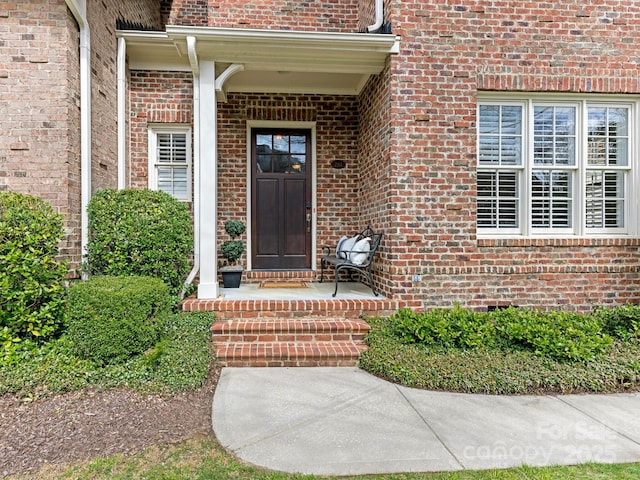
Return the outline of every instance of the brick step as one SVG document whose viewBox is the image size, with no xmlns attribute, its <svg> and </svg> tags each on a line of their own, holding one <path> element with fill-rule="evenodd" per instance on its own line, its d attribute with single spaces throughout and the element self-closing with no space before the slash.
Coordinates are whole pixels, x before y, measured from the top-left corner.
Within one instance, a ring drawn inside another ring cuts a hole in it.
<svg viewBox="0 0 640 480">
<path fill-rule="evenodd" d="M 215 344 L 216 354 L 218 363 L 224 366 L 237 367 L 272 367 L 276 366 L 289 367 L 338 366 L 356 366 L 361 353 L 366 349 L 366 345 L 348 341 L 344 342 L 333 341 L 331 342 L 240 342 Z"/>
<path fill-rule="evenodd" d="M 354 320 L 338 319 L 334 320 L 328 319 L 317 319 L 311 320 L 297 319 L 257 320 L 236 319 L 216 322 L 212 328 L 214 342 L 272 342 L 276 341 L 287 342 L 295 341 L 299 342 L 320 341 L 363 341 L 365 335 L 371 327 L 364 321 L 359 319 Z"/>
<path fill-rule="evenodd" d="M 357 366 L 360 355 L 366 348 L 364 338 L 370 327 L 365 321 L 358 319 L 315 318 L 311 319 L 276 318 L 272 319 L 248 319 L 238 318 L 227 320 L 217 320 L 212 327 L 213 341 L 217 362 L 223 366 L 348 366 Z"/>
</svg>

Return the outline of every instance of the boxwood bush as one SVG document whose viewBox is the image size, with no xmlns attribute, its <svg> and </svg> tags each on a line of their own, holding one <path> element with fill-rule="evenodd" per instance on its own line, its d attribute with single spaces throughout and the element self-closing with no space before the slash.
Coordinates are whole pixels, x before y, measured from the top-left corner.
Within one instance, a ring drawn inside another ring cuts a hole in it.
<svg viewBox="0 0 640 480">
<path fill-rule="evenodd" d="M 103 190 L 96 193 L 89 203 L 88 208 L 90 238 L 87 248 L 87 267 L 90 275 L 133 276 L 152 276 L 162 279 L 169 288 L 172 295 L 178 295 L 182 289 L 185 278 L 189 270 L 189 256 L 193 247 L 191 219 L 186 205 L 165 192 L 145 190 Z"/>
<path fill-rule="evenodd" d="M 171 300 L 167 286 L 158 278 L 134 276 L 125 277 L 101 276 L 92 278 L 88 281 L 75 284 L 69 289 L 67 305 L 68 336 L 73 344 L 75 353 L 83 358 L 93 360 L 101 364 L 121 363 L 136 354 L 142 353 L 153 346 L 158 341 L 160 333 L 164 327 L 164 322 L 170 312 Z"/>
<path fill-rule="evenodd" d="M 640 341 L 640 306 L 629 304 L 609 308 L 601 307 L 596 310 L 593 314 L 601 321 L 606 332 L 611 335 L 625 341 Z"/>
<path fill-rule="evenodd" d="M 392 318 L 397 335 L 409 343 L 417 342 L 427 345 L 446 347 L 471 348 L 491 346 L 495 340 L 494 326 L 486 314 L 476 313 L 457 305 L 451 309 L 435 309 L 430 311 L 417 313 L 409 309 L 399 310 Z"/>
<path fill-rule="evenodd" d="M 602 322 L 597 318 L 591 315 L 581 315 L 569 312 L 521 309 L 511 308 L 495 312 L 496 327 L 500 334 L 509 344 L 530 350 L 537 355 L 546 356 L 559 360 L 580 361 L 589 361 L 600 355 L 611 348 L 613 339 L 602 330 Z"/>
<path fill-rule="evenodd" d="M 55 213 L 50 205 L 41 199 L 32 196 L 11 192 L 0 192 L 0 345 L 7 345 L 24 340 L 46 340 L 56 335 L 62 323 L 64 288 L 64 277 L 67 271 L 64 263 L 57 260 L 59 245 L 64 233 L 61 215 Z"/>
<path fill-rule="evenodd" d="M 527 350 L 537 355 L 564 361 L 588 361 L 607 351 L 612 346 L 612 339 L 603 329 L 603 321 L 595 315 L 580 315 L 568 312 L 511 308 L 485 313 L 476 312 L 457 306 L 451 309 L 439 309 L 423 312 L 414 312 L 410 310 L 401 310 L 392 316 L 393 333 L 404 342 L 449 348 L 488 348 L 497 347 L 515 350 Z M 619 318 L 624 315 L 620 313 L 611 318 Z M 621 323 L 628 324 L 619 319 L 616 324 Z"/>
</svg>

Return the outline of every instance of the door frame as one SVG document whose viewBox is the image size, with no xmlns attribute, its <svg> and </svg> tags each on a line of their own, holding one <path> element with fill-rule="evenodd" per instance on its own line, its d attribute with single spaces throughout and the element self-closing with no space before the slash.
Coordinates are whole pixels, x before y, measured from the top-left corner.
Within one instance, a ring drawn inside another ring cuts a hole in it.
<svg viewBox="0 0 640 480">
<path fill-rule="evenodd" d="M 295 129 L 303 129 L 310 130 L 311 140 L 311 198 L 312 206 L 311 213 L 312 217 L 311 226 L 311 270 L 316 271 L 316 216 L 317 206 L 316 189 L 317 185 L 316 176 L 317 170 L 316 166 L 317 162 L 316 153 L 317 149 L 316 144 L 316 122 L 310 121 L 305 122 L 283 121 L 271 121 L 247 120 L 246 126 L 247 174 L 246 182 L 247 214 L 246 218 L 247 232 L 246 236 L 247 240 L 247 270 L 252 270 L 252 230 L 252 178 L 251 131 L 255 128 L 272 128 Z"/>
</svg>

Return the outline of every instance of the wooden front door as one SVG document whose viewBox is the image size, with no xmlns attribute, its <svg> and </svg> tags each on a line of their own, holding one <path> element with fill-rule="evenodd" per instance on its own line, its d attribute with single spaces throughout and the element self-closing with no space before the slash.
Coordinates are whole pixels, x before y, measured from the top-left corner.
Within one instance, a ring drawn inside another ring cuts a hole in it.
<svg viewBox="0 0 640 480">
<path fill-rule="evenodd" d="M 311 136 L 309 130 L 275 129 L 252 129 L 251 135 L 252 169 L 252 268 L 272 270 L 307 269 L 311 268 L 311 216 L 312 212 L 311 191 Z"/>
</svg>

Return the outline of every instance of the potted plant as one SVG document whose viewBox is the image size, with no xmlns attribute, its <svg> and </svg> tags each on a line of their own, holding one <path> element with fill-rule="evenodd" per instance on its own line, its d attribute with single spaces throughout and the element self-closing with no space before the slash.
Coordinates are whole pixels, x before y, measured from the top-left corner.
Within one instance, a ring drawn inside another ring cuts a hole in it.
<svg viewBox="0 0 640 480">
<path fill-rule="evenodd" d="M 242 276 L 243 268 L 238 262 L 245 250 L 244 244 L 241 240 L 237 240 L 246 230 L 244 223 L 238 220 L 231 220 L 224 223 L 225 232 L 232 238 L 222 243 L 220 250 L 221 255 L 226 259 L 226 263 L 220 268 L 224 288 L 239 288 Z"/>
</svg>

